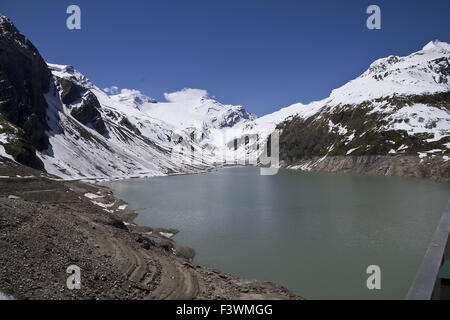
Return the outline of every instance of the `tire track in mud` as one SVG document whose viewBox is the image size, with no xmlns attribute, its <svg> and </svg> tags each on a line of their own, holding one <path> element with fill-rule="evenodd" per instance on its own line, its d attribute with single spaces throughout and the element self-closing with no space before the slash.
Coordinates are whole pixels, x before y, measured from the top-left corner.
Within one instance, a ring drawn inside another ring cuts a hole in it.
<svg viewBox="0 0 450 320">
<path fill-rule="evenodd" d="M 105 227 L 88 219 L 83 217 L 85 224 L 83 229 L 87 236 L 102 253 L 112 258 L 113 265 L 117 266 L 119 270 L 134 288 L 145 291 L 149 295 L 145 298 L 152 299 L 193 299 L 199 294 L 199 285 L 197 277 L 192 271 L 174 258 L 161 253 L 160 255 L 151 254 L 145 249 L 126 244 L 121 240 L 117 240 L 112 232 Z"/>
</svg>

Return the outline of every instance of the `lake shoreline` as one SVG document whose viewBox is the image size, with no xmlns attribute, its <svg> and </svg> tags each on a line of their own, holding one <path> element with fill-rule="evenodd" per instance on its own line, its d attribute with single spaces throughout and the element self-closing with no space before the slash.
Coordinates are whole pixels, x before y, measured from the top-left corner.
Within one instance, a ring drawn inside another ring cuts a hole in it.
<svg viewBox="0 0 450 320">
<path fill-rule="evenodd" d="M 446 183 L 450 182 L 450 162 L 448 157 L 436 155 L 434 156 L 425 156 L 421 158 L 417 156 L 399 155 L 381 155 L 353 156 L 350 155 L 346 156 L 333 156 L 321 157 L 317 156 L 290 161 L 281 161 L 281 166 L 287 169 L 306 171 L 335 173 L 337 172 L 384 176 L 414 177 L 433 180 L 437 182 L 442 182 Z"/>
</svg>

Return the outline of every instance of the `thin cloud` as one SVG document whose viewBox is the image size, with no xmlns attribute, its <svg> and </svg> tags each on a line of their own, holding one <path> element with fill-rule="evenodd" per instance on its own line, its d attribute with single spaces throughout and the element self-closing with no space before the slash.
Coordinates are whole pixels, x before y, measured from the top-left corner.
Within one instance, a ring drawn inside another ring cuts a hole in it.
<svg viewBox="0 0 450 320">
<path fill-rule="evenodd" d="M 107 93 L 109 95 L 114 95 L 119 93 L 119 88 L 116 86 L 112 86 L 109 88 L 104 88 L 103 91 Z"/>
</svg>

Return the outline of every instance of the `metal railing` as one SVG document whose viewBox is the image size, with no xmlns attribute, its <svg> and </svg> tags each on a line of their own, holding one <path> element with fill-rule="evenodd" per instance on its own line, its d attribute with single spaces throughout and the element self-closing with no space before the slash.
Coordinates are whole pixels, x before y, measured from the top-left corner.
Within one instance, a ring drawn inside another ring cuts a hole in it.
<svg viewBox="0 0 450 320">
<path fill-rule="evenodd" d="M 438 278 L 439 271 L 444 261 L 450 258 L 450 245 L 449 241 L 450 223 L 450 201 L 449 199 L 447 207 L 441 219 L 430 244 L 427 250 L 423 261 L 417 273 L 414 281 L 406 297 L 407 300 L 420 300 L 443 299 L 450 299 L 449 292 L 448 282 Z"/>
</svg>

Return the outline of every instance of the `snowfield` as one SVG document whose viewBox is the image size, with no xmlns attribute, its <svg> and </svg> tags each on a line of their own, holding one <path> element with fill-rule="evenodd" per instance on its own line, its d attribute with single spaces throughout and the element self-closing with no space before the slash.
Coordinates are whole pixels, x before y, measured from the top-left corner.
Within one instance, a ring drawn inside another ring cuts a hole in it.
<svg viewBox="0 0 450 320">
<path fill-rule="evenodd" d="M 448 110 L 441 109 L 423 104 L 415 104 L 411 106 L 406 106 L 391 114 L 384 119 L 390 121 L 390 125 L 381 127 L 382 130 L 402 130 L 407 131 L 409 135 L 414 135 L 420 133 L 427 133 L 435 137 L 425 140 L 428 142 L 438 141 L 445 137 L 449 136 L 450 128 L 450 115 Z"/>
</svg>

